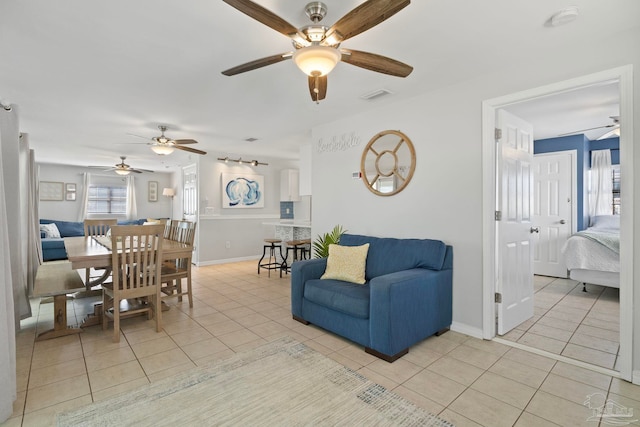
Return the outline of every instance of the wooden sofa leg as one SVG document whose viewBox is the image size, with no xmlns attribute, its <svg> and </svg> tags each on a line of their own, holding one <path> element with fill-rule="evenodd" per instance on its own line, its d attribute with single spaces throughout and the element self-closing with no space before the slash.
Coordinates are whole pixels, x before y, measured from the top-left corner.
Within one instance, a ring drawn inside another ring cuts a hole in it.
<svg viewBox="0 0 640 427">
<path fill-rule="evenodd" d="M 445 328 L 441 330 L 440 330 L 434 334 L 437 336 L 440 336 L 450 330 L 450 328 Z"/>
<path fill-rule="evenodd" d="M 392 363 L 409 352 L 409 349 L 407 348 L 393 355 L 387 355 L 368 347 L 365 347 L 365 352 L 372 355 L 377 357 L 390 363 Z"/>
<path fill-rule="evenodd" d="M 292 318 L 297 321 L 304 324 L 304 325 L 308 325 L 311 323 L 304 319 L 295 315 L 292 315 Z"/>
</svg>

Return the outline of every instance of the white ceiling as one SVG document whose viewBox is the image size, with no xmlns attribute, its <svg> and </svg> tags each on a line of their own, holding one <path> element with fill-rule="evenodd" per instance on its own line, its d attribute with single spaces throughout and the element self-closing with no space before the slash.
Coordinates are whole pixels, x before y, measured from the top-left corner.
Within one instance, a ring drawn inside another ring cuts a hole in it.
<svg viewBox="0 0 640 427">
<path fill-rule="evenodd" d="M 298 158 L 298 146 L 307 138 L 313 126 L 456 83 L 493 70 L 503 61 L 518 62 L 552 51 L 561 51 L 638 27 L 639 0 L 575 0 L 570 3 L 556 0 L 519 1 L 509 0 L 414 0 L 409 6 L 378 26 L 343 43 L 342 47 L 378 53 L 413 65 L 415 71 L 405 79 L 387 76 L 342 63 L 329 75 L 327 99 L 317 105 L 310 100 L 306 78 L 290 60 L 232 77 L 222 76 L 221 71 L 248 61 L 292 50 L 289 39 L 218 0 L 111 0 L 107 1 L 67 0 L 4 0 L 0 1 L 0 99 L 19 105 L 20 129 L 28 134 L 38 162 L 84 165 L 113 165 L 125 154 L 131 166 L 157 170 L 186 161 L 184 155 L 157 156 L 134 134 L 150 138 L 158 135 L 157 124 L 169 125 L 168 137 L 199 140 L 196 149 L 251 158 Z M 523 116 L 534 124 L 537 138 L 610 123 L 609 116 L 618 114 L 617 95 L 610 87 L 603 86 L 558 100 L 555 106 L 523 105 Z M 299 28 L 309 23 L 304 11 L 306 0 L 254 0 Z M 363 0 L 325 0 L 329 12 L 323 23 L 329 26 Z M 550 15 L 571 4 L 580 7 L 579 20 L 561 27 L 548 26 Z M 374 101 L 364 101 L 360 95 L 382 88 L 394 93 Z M 582 117 L 565 116 L 579 110 Z M 248 137 L 258 138 L 257 142 L 245 142 Z"/>
</svg>

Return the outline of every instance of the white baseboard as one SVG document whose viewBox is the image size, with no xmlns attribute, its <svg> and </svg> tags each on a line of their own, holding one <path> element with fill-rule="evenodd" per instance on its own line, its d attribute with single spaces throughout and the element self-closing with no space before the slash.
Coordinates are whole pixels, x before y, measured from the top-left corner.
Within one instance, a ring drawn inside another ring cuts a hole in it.
<svg viewBox="0 0 640 427">
<path fill-rule="evenodd" d="M 256 261 L 260 259 L 261 255 L 254 256 L 243 257 L 224 259 L 200 262 L 195 263 L 197 267 L 203 266 L 216 265 L 229 263 L 245 261 L 256 260 Z M 257 269 L 257 264 L 256 267 Z"/>
<path fill-rule="evenodd" d="M 481 328 L 477 328 L 464 324 L 453 321 L 451 326 L 451 330 L 460 333 L 474 337 L 474 338 L 483 339 L 483 332 Z"/>
</svg>

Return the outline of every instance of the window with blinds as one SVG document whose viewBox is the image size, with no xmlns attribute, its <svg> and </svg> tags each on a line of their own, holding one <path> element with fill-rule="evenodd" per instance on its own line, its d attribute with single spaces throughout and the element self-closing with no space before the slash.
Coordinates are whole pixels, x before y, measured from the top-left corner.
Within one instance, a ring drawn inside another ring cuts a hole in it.
<svg viewBox="0 0 640 427">
<path fill-rule="evenodd" d="M 613 199 L 612 212 L 615 216 L 620 214 L 620 182 L 621 184 L 620 175 L 620 165 L 612 165 L 612 187 Z"/>
<path fill-rule="evenodd" d="M 90 214 L 126 214 L 126 210 L 127 192 L 126 185 L 92 185 L 89 187 L 87 212 Z"/>
</svg>

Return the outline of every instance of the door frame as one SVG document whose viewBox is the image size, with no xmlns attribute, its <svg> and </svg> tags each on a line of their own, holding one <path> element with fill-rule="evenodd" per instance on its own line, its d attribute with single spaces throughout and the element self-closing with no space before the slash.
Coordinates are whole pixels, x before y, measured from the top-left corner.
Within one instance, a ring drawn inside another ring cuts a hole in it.
<svg viewBox="0 0 640 427">
<path fill-rule="evenodd" d="M 633 272 L 633 239 L 634 235 L 633 208 L 633 180 L 633 65 L 628 65 L 611 69 L 483 101 L 482 106 L 483 210 L 482 214 L 483 234 L 483 339 L 493 339 L 496 335 L 496 308 L 494 300 L 497 278 L 498 260 L 497 255 L 495 214 L 496 206 L 496 146 L 495 139 L 496 111 L 513 104 L 607 82 L 617 81 L 619 85 L 620 109 L 620 122 L 623 127 L 620 138 L 620 151 L 625 154 L 620 159 L 620 168 L 625 177 L 624 194 L 624 208 L 621 213 L 621 228 L 620 245 L 621 249 L 620 270 L 620 358 L 618 364 L 621 378 L 631 382 L 633 376 L 636 383 L 640 383 L 640 373 L 633 375 L 632 364 L 633 356 Z"/>
<path fill-rule="evenodd" d="M 555 155 L 568 155 L 570 158 L 571 176 L 571 188 L 570 192 L 571 202 L 571 227 L 570 234 L 573 234 L 577 232 L 577 179 L 577 149 L 572 149 L 570 150 L 566 150 L 534 154 L 534 163 L 536 157 L 550 156 Z"/>
</svg>

